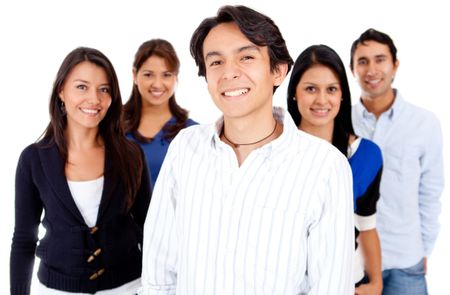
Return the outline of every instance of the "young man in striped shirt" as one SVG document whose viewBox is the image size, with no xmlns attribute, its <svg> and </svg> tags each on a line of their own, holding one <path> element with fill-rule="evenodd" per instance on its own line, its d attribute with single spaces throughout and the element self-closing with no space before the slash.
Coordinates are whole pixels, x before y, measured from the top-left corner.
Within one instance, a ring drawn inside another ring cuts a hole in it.
<svg viewBox="0 0 450 295">
<path fill-rule="evenodd" d="M 351 170 L 345 157 L 328 143 L 299 131 L 288 114 L 282 109 L 272 107 L 273 93 L 284 79 L 292 64 L 292 60 L 279 30 L 270 18 L 244 6 L 223 6 L 215 17 L 205 19 L 193 34 L 191 41 L 191 52 L 199 68 L 199 75 L 205 76 L 210 94 L 223 116 L 216 124 L 195 126 L 184 130 L 173 140 L 156 184 L 144 231 L 143 283 L 142 294 L 353 294 L 353 262 L 354 238 Z"/>
</svg>

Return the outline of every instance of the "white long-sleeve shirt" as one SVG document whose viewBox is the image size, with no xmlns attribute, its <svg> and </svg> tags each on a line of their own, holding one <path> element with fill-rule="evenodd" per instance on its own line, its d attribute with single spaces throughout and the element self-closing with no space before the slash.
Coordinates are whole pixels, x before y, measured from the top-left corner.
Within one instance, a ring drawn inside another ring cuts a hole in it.
<svg viewBox="0 0 450 295">
<path fill-rule="evenodd" d="M 190 294 L 194 295 L 227 294 L 353 294 L 353 262 L 354 240 L 352 176 L 347 159 L 336 149 L 326 142 L 298 130 L 289 115 L 275 107 L 274 116 L 285 128 L 279 138 L 252 152 L 240 167 L 232 148 L 221 141 L 218 134 L 223 124 L 194 126 L 181 131 L 171 144 L 155 187 L 144 230 L 144 247 L 142 280 L 143 286 L 140 294 Z"/>
</svg>

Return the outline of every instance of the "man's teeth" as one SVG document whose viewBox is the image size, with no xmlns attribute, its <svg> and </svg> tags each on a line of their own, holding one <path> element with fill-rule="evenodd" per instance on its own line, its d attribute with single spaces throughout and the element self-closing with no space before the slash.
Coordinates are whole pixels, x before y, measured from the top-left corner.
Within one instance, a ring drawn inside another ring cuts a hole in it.
<svg viewBox="0 0 450 295">
<path fill-rule="evenodd" d="M 378 78 L 377 80 L 374 80 L 366 81 L 370 84 L 376 84 L 380 82 L 380 81 Z"/>
<path fill-rule="evenodd" d="M 228 91 L 224 92 L 224 95 L 227 96 L 235 97 L 246 93 L 249 91 L 246 87 L 245 89 L 240 89 L 232 91 Z"/>
</svg>

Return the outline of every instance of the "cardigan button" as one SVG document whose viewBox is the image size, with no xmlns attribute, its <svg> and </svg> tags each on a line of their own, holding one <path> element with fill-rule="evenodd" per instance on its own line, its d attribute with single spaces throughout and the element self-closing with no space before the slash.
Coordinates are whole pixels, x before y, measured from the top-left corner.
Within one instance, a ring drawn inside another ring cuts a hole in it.
<svg viewBox="0 0 450 295">
<path fill-rule="evenodd" d="M 89 280 L 94 280 L 98 278 L 100 276 L 105 272 L 105 269 L 103 268 L 94 273 L 89 277 Z"/>
<path fill-rule="evenodd" d="M 98 231 L 98 228 L 99 227 L 95 226 L 90 229 L 90 233 L 93 234 Z"/>
<path fill-rule="evenodd" d="M 98 278 L 98 274 L 96 273 L 92 274 L 89 278 L 89 280 L 94 280 Z"/>
<path fill-rule="evenodd" d="M 99 248 L 93 252 L 93 254 L 88 257 L 87 261 L 88 263 L 92 262 L 95 258 L 96 257 L 100 254 L 102 250 L 100 249 L 102 248 Z"/>
</svg>

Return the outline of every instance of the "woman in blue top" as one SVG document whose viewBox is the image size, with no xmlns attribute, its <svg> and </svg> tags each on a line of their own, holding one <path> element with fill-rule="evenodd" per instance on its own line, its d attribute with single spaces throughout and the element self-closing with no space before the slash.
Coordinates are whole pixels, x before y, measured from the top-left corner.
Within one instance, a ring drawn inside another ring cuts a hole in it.
<svg viewBox="0 0 450 295">
<path fill-rule="evenodd" d="M 152 184 L 155 184 L 158 174 L 171 141 L 181 129 L 198 123 L 188 118 L 188 112 L 177 104 L 175 97 L 175 90 L 180 64 L 179 60 L 173 47 L 168 41 L 160 39 L 153 39 L 142 44 L 135 55 L 133 66 L 133 74 L 134 84 L 129 100 L 124 106 L 125 128 L 128 137 L 140 144 L 146 156 L 151 175 Z"/>
<path fill-rule="evenodd" d="M 355 221 L 355 263 L 354 268 L 355 294 L 381 294 L 382 287 L 380 243 L 375 227 L 376 223 L 376 203 L 379 197 L 379 189 L 382 167 L 381 151 L 377 145 L 370 141 L 356 136 L 353 129 L 351 118 L 351 96 L 344 65 L 336 52 L 328 46 L 322 45 L 314 45 L 303 51 L 295 62 L 288 87 L 287 103 L 289 112 L 296 123 L 299 129 L 328 141 L 341 151 L 348 158 L 353 174 L 354 203 Z"/>
</svg>

